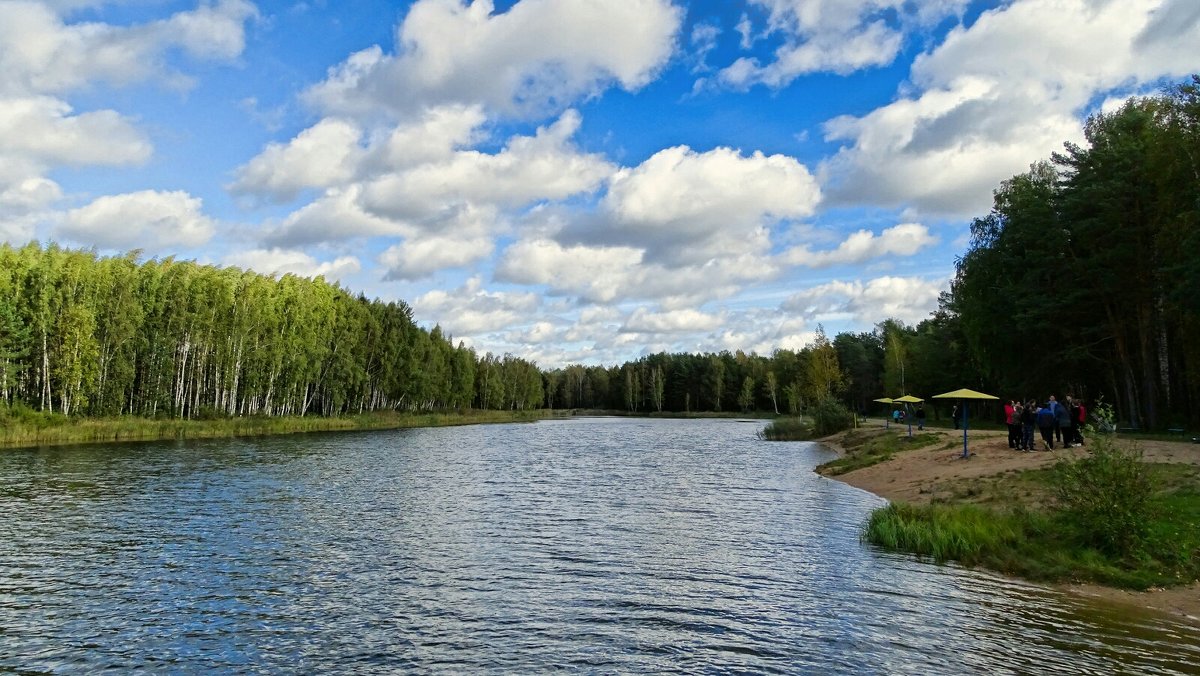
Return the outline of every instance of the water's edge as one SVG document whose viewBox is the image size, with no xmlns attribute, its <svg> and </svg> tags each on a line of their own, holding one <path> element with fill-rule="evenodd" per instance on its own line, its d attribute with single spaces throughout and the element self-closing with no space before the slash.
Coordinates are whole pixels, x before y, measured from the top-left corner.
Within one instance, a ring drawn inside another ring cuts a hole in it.
<svg viewBox="0 0 1200 676">
<path fill-rule="evenodd" d="M 1038 585 L 1083 599 L 1124 606 L 1142 613 L 1147 611 L 1177 620 L 1183 620 L 1200 627 L 1200 617 L 1192 613 L 1191 607 L 1200 595 L 1200 582 L 1170 588 L 1142 591 L 1125 589 L 1093 583 L 1063 582 L 1049 584 L 1025 579 L 1002 571 L 986 569 L 990 572 L 1023 583 Z M 893 498 L 857 485 L 853 480 L 854 471 L 832 476 L 820 475 L 814 466 L 813 472 L 824 478 L 833 480 L 891 503 Z M 836 443 L 828 437 L 813 442 L 842 457 L 846 452 Z M 886 462 L 903 463 L 902 454 Z"/>
</svg>

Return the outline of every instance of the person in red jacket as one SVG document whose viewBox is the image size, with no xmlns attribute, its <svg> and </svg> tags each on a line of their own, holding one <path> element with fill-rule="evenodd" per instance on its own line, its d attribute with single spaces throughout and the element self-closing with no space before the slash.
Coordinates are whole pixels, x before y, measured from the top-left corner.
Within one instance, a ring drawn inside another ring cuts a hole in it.
<svg viewBox="0 0 1200 676">
<path fill-rule="evenodd" d="M 1015 401 L 1009 400 L 1004 405 L 1005 420 L 1008 427 L 1008 444 L 1010 449 L 1016 449 L 1020 447 L 1018 428 L 1018 420 L 1016 412 L 1017 405 Z"/>
<path fill-rule="evenodd" d="M 1072 399 L 1071 402 L 1072 424 L 1072 431 L 1074 443 L 1082 445 L 1084 441 L 1082 434 L 1082 429 L 1086 423 L 1086 414 L 1087 410 L 1082 400 Z"/>
</svg>

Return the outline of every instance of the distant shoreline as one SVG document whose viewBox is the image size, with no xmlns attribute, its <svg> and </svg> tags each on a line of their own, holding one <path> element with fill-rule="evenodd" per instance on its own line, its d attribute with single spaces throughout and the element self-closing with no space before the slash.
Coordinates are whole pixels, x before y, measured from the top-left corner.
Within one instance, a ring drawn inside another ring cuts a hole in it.
<svg viewBox="0 0 1200 676">
<path fill-rule="evenodd" d="M 540 409 L 528 411 L 469 410 L 460 412 L 398 413 L 379 412 L 339 417 L 306 416 L 302 417 L 245 417 L 208 420 L 150 419 L 129 416 L 116 418 L 86 418 L 51 424 L 41 424 L 37 421 L 9 423 L 0 428 L 0 451 L 26 448 L 68 445 L 155 441 L 179 439 L 210 439 L 271 436 L 317 432 L 362 431 L 485 424 L 530 422 L 565 415 L 566 411 Z"/>
<path fill-rule="evenodd" d="M 48 419 L 40 415 L 28 421 L 10 421 L 0 426 L 0 452 L 13 449 L 67 445 L 157 441 L 179 439 L 210 439 L 270 436 L 319 432 L 362 431 L 485 424 L 521 423 L 556 418 L 586 416 L 679 419 L 762 419 L 763 413 L 719 412 L 636 412 L 593 409 L 538 409 L 522 411 L 469 409 L 465 410 L 422 413 L 378 412 L 336 417 L 309 416 L 301 417 L 243 417 L 206 420 L 150 419 L 133 416 L 109 418 Z"/>
</svg>

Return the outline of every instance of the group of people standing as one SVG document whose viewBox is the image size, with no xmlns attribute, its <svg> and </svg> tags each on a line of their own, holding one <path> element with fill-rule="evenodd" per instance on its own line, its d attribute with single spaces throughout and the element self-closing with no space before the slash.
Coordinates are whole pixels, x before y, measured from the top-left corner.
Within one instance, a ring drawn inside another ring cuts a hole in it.
<svg viewBox="0 0 1200 676">
<path fill-rule="evenodd" d="M 1034 428 L 1039 429 L 1045 450 L 1054 450 L 1056 442 L 1066 449 L 1085 443 L 1080 429 L 1086 421 L 1087 410 L 1082 401 L 1067 395 L 1065 402 L 1058 402 L 1054 396 L 1050 396 L 1047 403 L 1040 405 L 1033 398 L 1022 404 L 1018 399 L 1007 402 L 1004 407 L 1008 432 L 1008 442 L 1011 449 L 1029 452 L 1036 450 L 1034 438 Z"/>
</svg>

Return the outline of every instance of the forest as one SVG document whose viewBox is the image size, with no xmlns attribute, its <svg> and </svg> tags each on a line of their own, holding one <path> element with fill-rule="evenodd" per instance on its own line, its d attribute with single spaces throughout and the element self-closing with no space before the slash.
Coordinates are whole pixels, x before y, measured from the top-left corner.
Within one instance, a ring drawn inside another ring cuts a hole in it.
<svg viewBox="0 0 1200 676">
<path fill-rule="evenodd" d="M 479 355 L 440 332 L 419 327 L 406 303 L 369 300 L 319 278 L 277 277 L 171 259 L 140 261 L 139 251 L 112 258 L 50 245 L 0 246 L 0 408 L 22 407 L 72 416 L 214 417 L 336 415 L 388 410 L 581 408 L 647 413 L 745 412 L 796 413 L 827 397 L 836 397 L 857 411 L 871 410 L 873 398 L 909 393 L 924 397 L 966 386 L 1012 399 L 1068 394 L 1113 404 L 1124 424 L 1151 430 L 1200 422 L 1200 76 L 1156 95 L 1128 100 L 1119 109 L 1094 115 L 1086 122 L 1086 145 L 1070 145 L 998 186 L 990 214 L 972 220 L 970 243 L 937 310 L 913 327 L 885 317 L 871 331 L 828 336 L 820 329 L 814 343 L 799 351 L 779 350 L 768 356 L 742 353 L 648 355 L 618 366 L 572 366 L 548 371 L 515 356 Z"/>
<path fill-rule="evenodd" d="M 968 386 L 1007 399 L 1072 394 L 1091 402 L 1101 398 L 1114 406 L 1123 425 L 1147 430 L 1200 425 L 1200 76 L 1155 96 L 1131 99 L 1115 110 L 1092 116 L 1085 125 L 1086 145 L 1071 144 L 996 188 L 992 212 L 971 222 L 969 249 L 958 259 L 955 278 L 933 314 L 913 327 L 885 318 L 871 332 L 824 337 L 800 352 L 778 351 L 770 357 L 742 354 L 652 355 L 613 369 L 573 367 L 547 375 L 547 394 L 559 406 L 595 406 L 647 411 L 752 410 L 794 412 L 824 396 L 835 395 L 856 410 L 870 410 L 874 398 L 910 393 L 923 397 Z"/>
<path fill-rule="evenodd" d="M 479 356 L 461 344 L 457 347 L 437 328 L 428 331 L 416 325 L 408 305 L 368 300 L 322 280 L 286 275 L 276 278 L 232 268 L 220 268 L 169 259 L 138 262 L 138 252 L 103 259 L 94 253 L 28 244 L 21 248 L 0 246 L 0 402 L 68 415 L 171 417 L 191 419 L 251 415 L 279 416 L 334 415 L 384 410 L 487 409 L 533 409 L 543 405 L 541 372 L 532 363 L 512 357 Z"/>
</svg>

